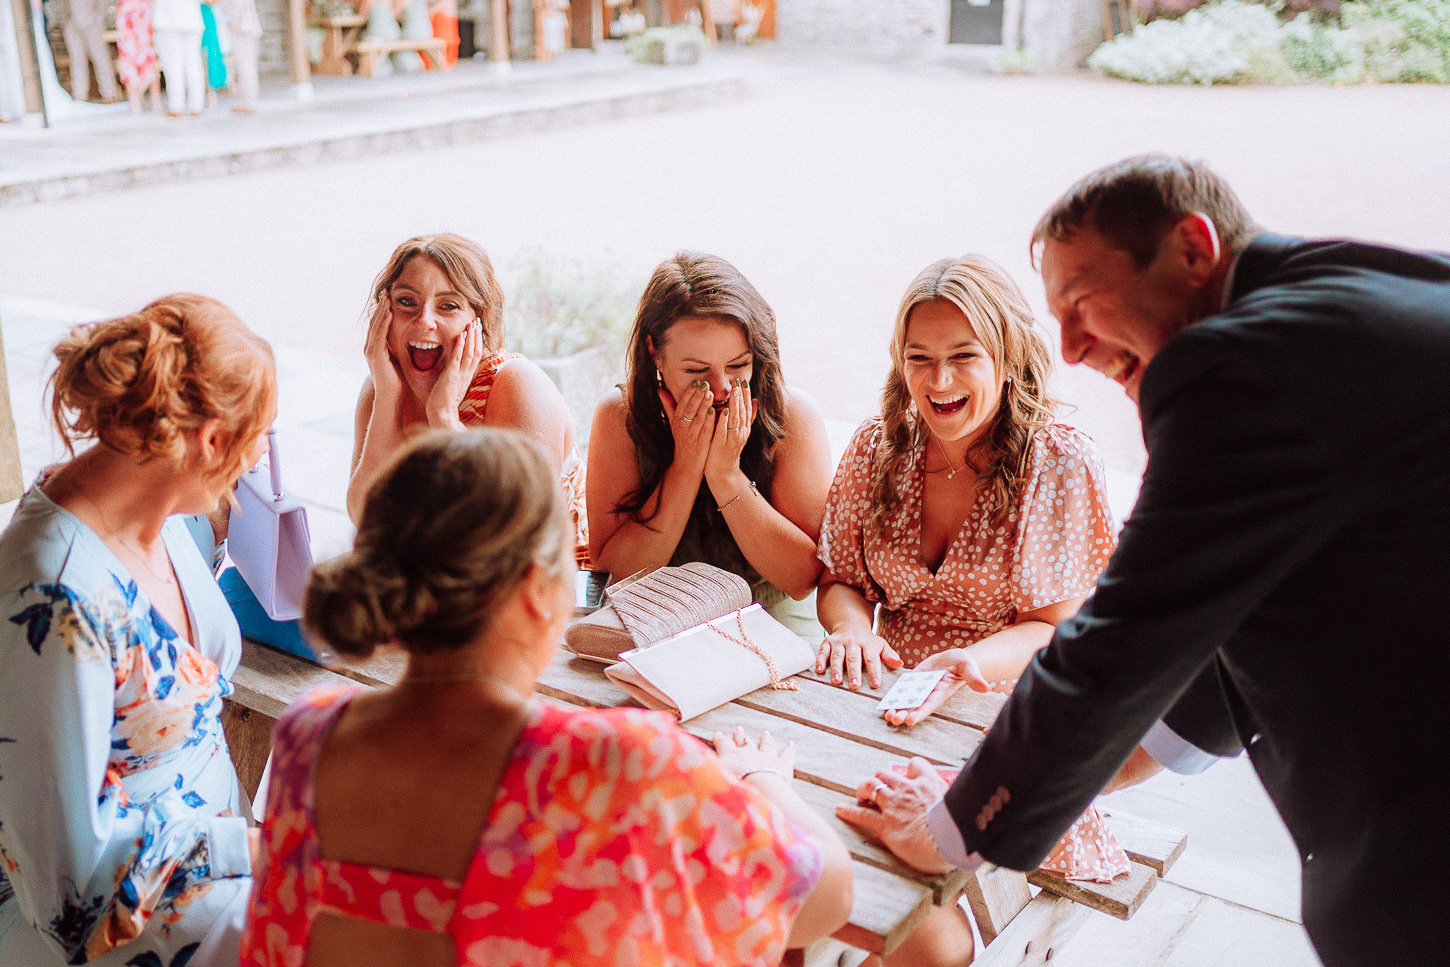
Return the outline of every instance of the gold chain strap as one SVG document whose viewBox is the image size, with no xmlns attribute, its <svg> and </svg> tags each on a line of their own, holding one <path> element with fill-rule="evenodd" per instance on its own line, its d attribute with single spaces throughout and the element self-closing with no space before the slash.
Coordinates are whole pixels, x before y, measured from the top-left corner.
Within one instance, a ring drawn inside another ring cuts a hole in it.
<svg viewBox="0 0 1450 967">
<path fill-rule="evenodd" d="M 741 637 L 738 638 L 721 628 L 712 624 L 708 626 L 727 639 L 757 655 L 764 663 L 770 677 L 770 687 L 777 690 L 799 690 L 798 684 L 790 680 L 782 680 L 773 659 L 759 646 L 750 640 L 744 628 L 740 612 L 736 611 L 735 616 Z"/>
</svg>

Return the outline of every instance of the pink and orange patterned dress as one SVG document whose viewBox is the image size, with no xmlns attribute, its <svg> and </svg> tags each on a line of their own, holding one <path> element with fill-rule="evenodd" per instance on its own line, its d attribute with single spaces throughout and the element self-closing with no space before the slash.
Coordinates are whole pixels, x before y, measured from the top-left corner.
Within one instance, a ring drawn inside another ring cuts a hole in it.
<svg viewBox="0 0 1450 967">
<path fill-rule="evenodd" d="M 118 0 L 116 7 L 116 20 L 118 55 L 117 67 L 121 82 L 128 88 L 144 88 L 159 77 L 158 61 L 153 41 L 151 0 Z"/>
<path fill-rule="evenodd" d="M 783 955 L 790 927 L 824 869 L 819 844 L 755 790 L 729 776 L 710 751 L 661 714 L 634 709 L 569 709 L 536 701 L 500 782 L 477 852 L 461 883 L 330 860 L 320 856 L 314 824 L 312 775 L 318 751 L 356 688 L 317 690 L 289 709 L 277 725 L 264 835 L 265 848 L 242 944 L 243 967 L 301 967 L 315 917 L 326 912 L 397 926 L 451 934 L 461 967 L 582 964 L 639 967 L 671 964 L 776 965 Z"/>
<path fill-rule="evenodd" d="M 582 568 L 590 567 L 588 552 L 588 526 L 585 499 L 585 466 L 575 446 L 566 457 L 561 472 L 561 481 L 575 530 L 576 538 L 575 556 L 577 565 Z M 514 352 L 500 352 L 484 359 L 480 364 L 459 408 L 459 419 L 467 426 L 484 426 L 488 399 L 499 371 L 506 364 L 526 357 Z"/>
<path fill-rule="evenodd" d="M 1107 501 L 1101 459 L 1090 437 L 1071 427 L 1053 423 L 1038 430 L 1031 444 L 1028 472 L 1020 503 L 998 522 L 988 512 L 989 491 L 985 487 L 934 573 L 921 558 L 921 510 L 925 479 L 925 457 L 919 454 L 897 484 L 902 504 L 872 532 L 871 472 L 882 434 L 880 418 L 873 418 L 858 428 L 838 468 L 829 495 L 819 543 L 819 556 L 837 579 L 860 589 L 879 608 L 876 632 L 895 648 L 909 668 L 941 650 L 969 645 L 1011 626 L 1021 614 L 1089 593 L 1114 549 L 1116 531 Z M 1093 807 L 1089 809 L 1054 850 L 1042 867 L 1071 878 L 1107 881 L 1129 869 L 1129 860 Z M 1016 681 L 998 683 L 1008 692 Z"/>
</svg>

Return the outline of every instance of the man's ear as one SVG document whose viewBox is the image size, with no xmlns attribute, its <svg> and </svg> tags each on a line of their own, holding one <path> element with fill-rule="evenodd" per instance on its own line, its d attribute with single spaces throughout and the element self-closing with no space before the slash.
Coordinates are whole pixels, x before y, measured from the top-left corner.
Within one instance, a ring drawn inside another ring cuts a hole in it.
<svg viewBox="0 0 1450 967">
<path fill-rule="evenodd" d="M 1216 270 L 1223 250 L 1218 231 L 1212 219 L 1204 212 L 1193 212 L 1180 220 L 1173 230 L 1191 282 L 1196 286 L 1206 284 Z"/>
</svg>

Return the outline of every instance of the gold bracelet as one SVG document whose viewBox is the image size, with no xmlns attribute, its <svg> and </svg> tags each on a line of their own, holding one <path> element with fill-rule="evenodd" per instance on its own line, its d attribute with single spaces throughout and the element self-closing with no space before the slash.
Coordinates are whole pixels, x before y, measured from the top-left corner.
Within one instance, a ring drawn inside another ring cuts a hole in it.
<svg viewBox="0 0 1450 967">
<path fill-rule="evenodd" d="M 723 504 L 717 506 L 717 512 L 722 512 L 727 508 L 739 500 L 749 492 L 759 493 L 758 489 L 753 481 L 749 481 L 749 490 L 740 492 L 728 501 Z"/>
</svg>

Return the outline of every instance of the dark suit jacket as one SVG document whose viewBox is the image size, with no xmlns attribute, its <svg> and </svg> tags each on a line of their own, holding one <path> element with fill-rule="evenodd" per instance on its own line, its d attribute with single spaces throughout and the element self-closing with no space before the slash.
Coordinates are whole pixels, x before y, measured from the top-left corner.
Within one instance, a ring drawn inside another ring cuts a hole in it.
<svg viewBox="0 0 1450 967">
<path fill-rule="evenodd" d="M 1450 860 L 1450 804 L 1438 793 L 1450 760 L 1450 640 L 1442 613 L 1450 602 L 1450 259 L 1349 242 L 1312 242 L 1261 234 L 1240 255 L 1226 309 L 1177 333 L 1147 367 L 1139 393 L 1148 462 L 1139 499 L 1093 597 L 1033 661 L 988 737 L 945 799 L 970 851 L 1018 870 L 1035 867 L 1160 715 L 1195 744 L 1221 755 L 1243 744 L 1298 845 L 1304 864 L 1304 918 L 1312 939 L 1328 964 L 1445 962 L 1437 878 Z M 983 806 L 999 791 L 1008 802 L 994 813 Z"/>
</svg>

